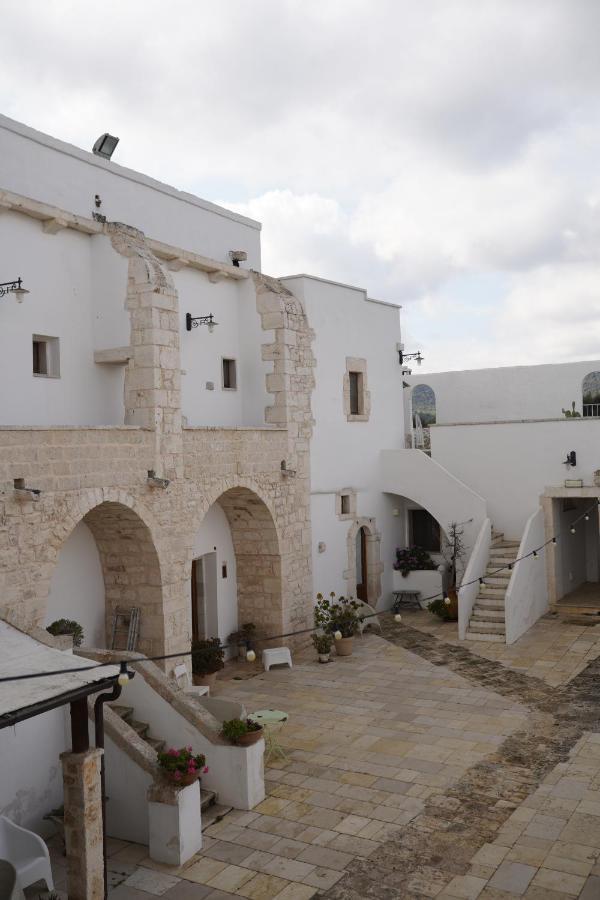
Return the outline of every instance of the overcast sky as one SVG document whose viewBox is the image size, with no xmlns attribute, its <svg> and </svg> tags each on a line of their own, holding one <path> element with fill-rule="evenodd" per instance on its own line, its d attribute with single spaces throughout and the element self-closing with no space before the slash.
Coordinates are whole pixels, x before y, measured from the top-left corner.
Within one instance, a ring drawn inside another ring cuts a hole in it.
<svg viewBox="0 0 600 900">
<path fill-rule="evenodd" d="M 600 0 L 264 0 L 101 0 L 1 0 L 0 110 L 11 117 L 87 149 L 105 129 L 122 138 L 113 160 L 263 221 L 263 270 L 274 275 L 306 272 L 366 287 L 372 297 L 400 302 L 406 350 L 422 349 L 428 371 L 600 357 Z"/>
</svg>

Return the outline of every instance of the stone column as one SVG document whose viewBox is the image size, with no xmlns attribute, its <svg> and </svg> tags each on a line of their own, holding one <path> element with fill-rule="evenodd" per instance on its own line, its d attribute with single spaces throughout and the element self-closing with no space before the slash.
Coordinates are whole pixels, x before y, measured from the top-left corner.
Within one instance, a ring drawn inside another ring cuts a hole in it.
<svg viewBox="0 0 600 900">
<path fill-rule="evenodd" d="M 64 752 L 60 757 L 63 769 L 65 842 L 66 846 L 68 893 L 69 900 L 104 900 L 104 877 L 100 765 L 102 750 L 93 749 L 80 753 Z"/>
</svg>

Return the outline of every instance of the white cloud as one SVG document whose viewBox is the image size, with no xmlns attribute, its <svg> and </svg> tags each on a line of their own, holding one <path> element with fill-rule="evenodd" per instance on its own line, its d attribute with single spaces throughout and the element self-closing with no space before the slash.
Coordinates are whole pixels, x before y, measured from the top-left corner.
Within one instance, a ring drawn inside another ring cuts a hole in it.
<svg viewBox="0 0 600 900">
<path fill-rule="evenodd" d="M 115 159 L 211 199 L 219 199 L 263 221 L 264 268 L 279 275 L 302 270 L 365 286 L 371 294 L 404 303 L 403 322 L 426 352 L 431 369 L 587 356 L 597 340 L 595 286 L 599 285 L 600 203 L 598 97 L 600 86 L 600 57 L 596 47 L 600 24 L 600 5 L 592 0 L 477 0 L 422 0 L 222 0 L 220 4 L 175 0 L 167 7 L 158 0 L 104 0 L 100 7 L 71 0 L 3 0 L 3 53 L 0 59 L 0 107 L 7 114 L 86 148 L 105 129 L 122 137 Z"/>
</svg>

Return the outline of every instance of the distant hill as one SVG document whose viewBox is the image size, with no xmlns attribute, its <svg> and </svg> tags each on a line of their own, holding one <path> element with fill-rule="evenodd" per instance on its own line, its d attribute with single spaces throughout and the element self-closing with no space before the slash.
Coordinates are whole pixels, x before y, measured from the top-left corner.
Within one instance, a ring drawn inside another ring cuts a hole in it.
<svg viewBox="0 0 600 900">
<path fill-rule="evenodd" d="M 436 422 L 435 396 L 433 391 L 427 384 L 419 384 L 414 387 L 412 393 L 412 402 L 413 414 L 419 414 L 423 425 L 428 425 Z M 599 376 L 599 386 L 600 384 L 600 374 Z"/>
</svg>

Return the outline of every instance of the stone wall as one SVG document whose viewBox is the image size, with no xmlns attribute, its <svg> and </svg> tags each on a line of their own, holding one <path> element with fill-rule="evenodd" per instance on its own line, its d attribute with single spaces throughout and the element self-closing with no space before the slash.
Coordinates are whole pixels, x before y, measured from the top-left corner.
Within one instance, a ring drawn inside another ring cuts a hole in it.
<svg viewBox="0 0 600 900">
<path fill-rule="evenodd" d="M 273 405 L 266 409 L 265 428 L 181 428 L 178 300 L 170 278 L 140 231 L 116 224 L 106 226 L 116 252 L 128 257 L 128 282 L 123 290 L 130 315 L 132 355 L 126 370 L 124 416 L 128 426 L 113 428 L 0 428 L 0 615 L 20 627 L 43 626 L 50 579 L 61 547 L 77 523 L 84 520 L 94 534 L 103 568 L 108 622 L 116 605 L 141 607 L 140 650 L 147 653 L 171 653 L 188 650 L 191 627 L 189 593 L 193 538 L 210 505 L 218 501 L 228 517 L 236 549 L 240 619 L 254 621 L 264 633 L 279 633 L 307 627 L 312 611 L 309 456 L 312 421 L 310 398 L 314 383 L 312 337 L 301 303 L 277 281 L 255 274 L 256 301 L 263 328 L 275 337 L 262 348 L 263 358 L 273 361 L 273 372 L 267 375 L 267 388 L 273 395 Z M 14 479 L 23 479 L 27 487 L 42 490 L 38 500 L 14 489 Z M 153 487 L 147 479 L 149 469 L 170 481 L 167 488 Z"/>
</svg>

